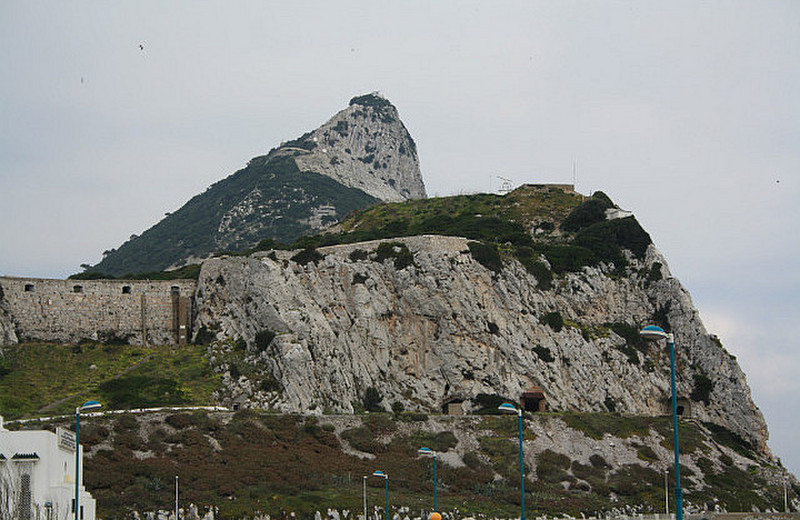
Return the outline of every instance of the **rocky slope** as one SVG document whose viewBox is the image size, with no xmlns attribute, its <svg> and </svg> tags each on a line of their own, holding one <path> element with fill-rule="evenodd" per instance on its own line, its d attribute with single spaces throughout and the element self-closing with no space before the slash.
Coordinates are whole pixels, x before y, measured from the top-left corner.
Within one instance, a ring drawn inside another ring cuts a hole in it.
<svg viewBox="0 0 800 520">
<path fill-rule="evenodd" d="M 514 258 L 505 258 L 500 273 L 486 268 L 473 257 L 466 238 L 422 236 L 394 240 L 389 253 L 376 242 L 320 248 L 313 262 L 295 252 L 276 251 L 245 257 L 212 259 L 203 264 L 197 292 L 197 326 L 216 332 L 217 336 L 246 339 L 252 364 L 262 375 L 230 382 L 229 402 L 269 407 L 288 412 L 353 412 L 370 386 L 380 389 L 385 409 L 398 402 L 407 410 L 439 410 L 450 401 L 462 401 L 468 411 L 483 393 L 515 399 L 531 387 L 543 387 L 551 410 L 610 411 L 640 415 L 661 415 L 669 411 L 669 358 L 663 344 L 639 343 L 636 332 L 640 326 L 655 322 L 669 326 L 677 338 L 678 394 L 691 417 L 726 427 L 767 455 L 767 429 L 736 360 L 705 329 L 686 290 L 670 274 L 664 259 L 651 244 L 641 260 L 630 253 L 624 277 L 606 264 L 562 275 L 547 290 L 539 289 L 537 279 Z"/>
<path fill-rule="evenodd" d="M 216 183 L 139 236 L 134 235 L 117 249 L 106 251 L 101 262 L 89 268 L 86 272 L 117 276 L 168 269 L 205 258 L 217 251 L 249 249 L 265 238 L 290 243 L 304 235 L 315 233 L 352 212 L 380 201 L 398 201 L 426 197 L 414 141 L 400 119 L 396 108 L 387 100 L 373 93 L 352 99 L 348 108 L 340 112 L 319 128 L 249 161 L 247 167 Z"/>
</svg>

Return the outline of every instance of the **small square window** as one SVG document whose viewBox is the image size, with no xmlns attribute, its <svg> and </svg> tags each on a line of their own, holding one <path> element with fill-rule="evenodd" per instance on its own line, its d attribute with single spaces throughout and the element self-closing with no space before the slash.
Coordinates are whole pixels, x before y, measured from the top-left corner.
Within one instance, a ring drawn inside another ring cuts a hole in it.
<svg viewBox="0 0 800 520">
<path fill-rule="evenodd" d="M 122 287 L 122 294 L 131 294 L 131 286 L 127 286 L 127 285 Z"/>
</svg>

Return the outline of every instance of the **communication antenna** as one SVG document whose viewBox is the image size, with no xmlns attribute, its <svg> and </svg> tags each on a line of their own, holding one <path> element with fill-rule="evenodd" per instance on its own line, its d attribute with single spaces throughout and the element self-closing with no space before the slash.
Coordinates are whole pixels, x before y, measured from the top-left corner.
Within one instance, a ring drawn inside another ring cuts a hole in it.
<svg viewBox="0 0 800 520">
<path fill-rule="evenodd" d="M 572 173 L 573 173 L 572 178 L 573 189 L 575 189 L 576 184 L 577 174 L 576 160 L 573 160 L 573 164 Z"/>
<path fill-rule="evenodd" d="M 511 179 L 506 178 L 502 176 L 498 175 L 497 177 L 503 181 L 501 184 L 500 188 L 498 190 L 499 193 L 504 194 L 511 192 L 513 188 L 512 187 L 512 183 Z"/>
</svg>

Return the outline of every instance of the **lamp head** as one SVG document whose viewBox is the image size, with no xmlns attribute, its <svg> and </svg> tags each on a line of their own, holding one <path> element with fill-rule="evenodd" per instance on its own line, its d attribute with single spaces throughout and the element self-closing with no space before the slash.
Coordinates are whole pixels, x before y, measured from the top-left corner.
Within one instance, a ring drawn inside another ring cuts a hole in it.
<svg viewBox="0 0 800 520">
<path fill-rule="evenodd" d="M 98 409 L 102 407 L 102 404 L 97 401 L 93 400 L 89 400 L 81 405 L 77 410 L 80 411 L 85 411 Z"/>
<path fill-rule="evenodd" d="M 639 335 L 646 339 L 652 340 L 665 339 L 668 337 L 668 333 L 664 331 L 661 327 L 650 325 L 652 326 L 647 326 L 640 330 Z"/>
<path fill-rule="evenodd" d="M 506 413 L 510 413 L 519 414 L 520 412 L 517 407 L 510 403 L 504 403 L 499 406 L 498 407 L 498 411 L 499 410 Z"/>
</svg>

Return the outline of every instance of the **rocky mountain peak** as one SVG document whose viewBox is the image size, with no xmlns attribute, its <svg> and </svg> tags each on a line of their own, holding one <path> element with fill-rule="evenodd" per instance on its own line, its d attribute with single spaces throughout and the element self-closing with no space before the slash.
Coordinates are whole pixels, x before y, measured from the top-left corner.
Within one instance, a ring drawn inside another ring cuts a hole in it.
<svg viewBox="0 0 800 520">
<path fill-rule="evenodd" d="M 249 161 L 246 167 L 219 181 L 139 236 L 134 235 L 117 249 L 107 250 L 102 261 L 87 272 L 114 276 L 170 269 L 201 260 L 218 251 L 238 251 L 250 248 L 267 238 L 289 244 L 302 236 L 316 233 L 341 219 L 352 211 L 365 208 L 380 201 L 395 202 L 426 197 L 414 141 L 400 119 L 397 109 L 386 98 L 374 93 L 353 97 L 348 107 L 338 113 L 320 127 Z"/>
<path fill-rule="evenodd" d="M 380 200 L 395 202 L 426 197 L 415 142 L 402 122 L 395 106 L 385 98 L 376 93 L 370 93 L 352 98 L 347 108 L 339 112 L 319 128 L 295 141 L 283 144 L 281 148 L 293 147 L 300 149 L 294 160 L 301 171 L 311 171 L 325 175 L 348 187 L 359 189 Z"/>
</svg>

